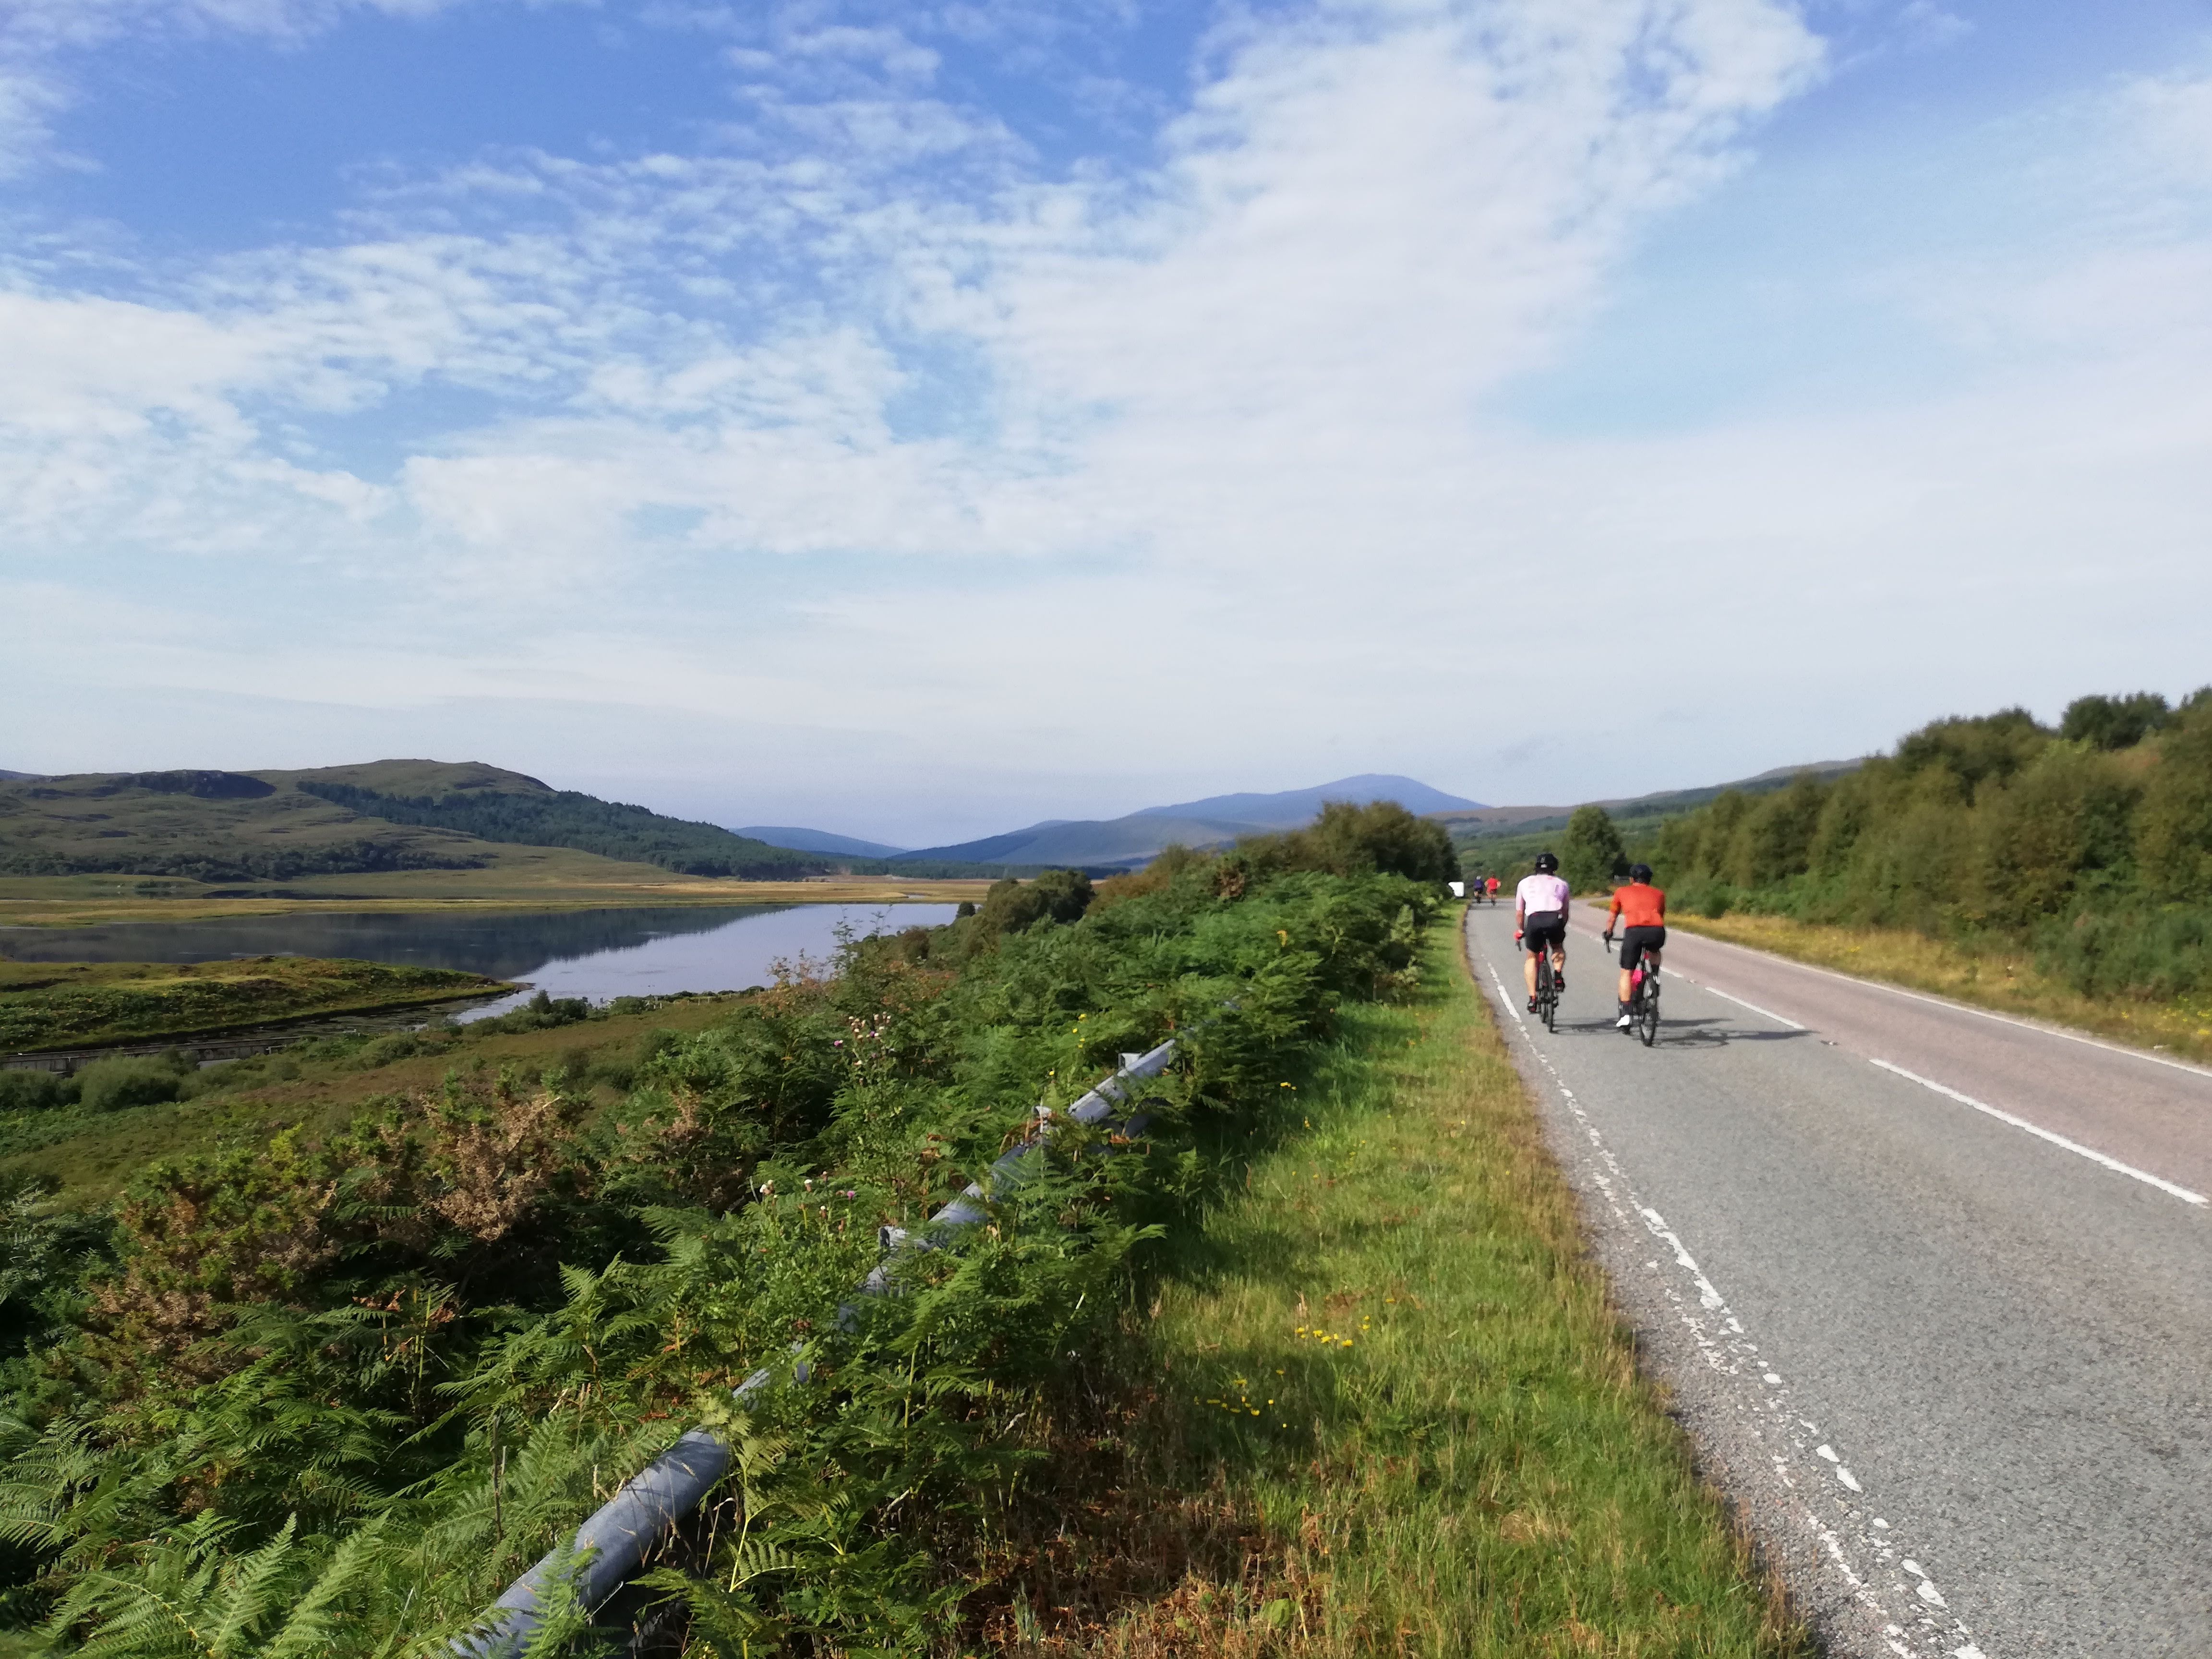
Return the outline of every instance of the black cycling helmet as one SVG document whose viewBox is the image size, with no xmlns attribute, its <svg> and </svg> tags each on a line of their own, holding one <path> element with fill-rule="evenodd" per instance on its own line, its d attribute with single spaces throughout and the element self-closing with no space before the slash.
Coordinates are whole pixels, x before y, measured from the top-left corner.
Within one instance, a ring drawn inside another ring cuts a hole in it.
<svg viewBox="0 0 2212 1659">
<path fill-rule="evenodd" d="M 1553 853 L 1547 850 L 1538 854 L 1534 862 L 1535 872 L 1541 873 L 1555 873 L 1559 868 L 1559 860 Z"/>
<path fill-rule="evenodd" d="M 1628 872 L 1630 879 L 1632 883 L 1649 883 L 1653 878 L 1653 870 L 1648 864 L 1638 862 L 1631 866 Z"/>
</svg>

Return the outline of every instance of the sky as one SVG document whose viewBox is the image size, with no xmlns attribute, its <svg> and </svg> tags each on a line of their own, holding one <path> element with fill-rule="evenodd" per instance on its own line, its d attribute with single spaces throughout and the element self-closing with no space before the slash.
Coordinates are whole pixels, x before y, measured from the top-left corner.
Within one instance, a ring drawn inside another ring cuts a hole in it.
<svg viewBox="0 0 2212 1659">
<path fill-rule="evenodd" d="M 0 766 L 30 771 L 319 766 L 398 755 L 480 761 L 721 823 L 805 823 L 909 846 L 1210 794 L 1395 771 L 1487 803 L 1565 802 L 1694 785 L 1877 750 L 1931 719 L 2212 678 L 2212 5 L 2026 0 L 0 0 Z"/>
</svg>

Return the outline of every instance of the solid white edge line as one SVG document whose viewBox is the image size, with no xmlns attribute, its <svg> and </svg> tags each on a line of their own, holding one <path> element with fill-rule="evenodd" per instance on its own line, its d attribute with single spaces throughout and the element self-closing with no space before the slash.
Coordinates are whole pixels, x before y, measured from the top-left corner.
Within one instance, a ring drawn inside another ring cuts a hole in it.
<svg viewBox="0 0 2212 1659">
<path fill-rule="evenodd" d="M 1685 928 L 1686 935 L 1706 944 L 1762 957 L 1787 967 L 1958 1012 L 2001 1023 L 2049 1036 L 2078 1042 L 2126 1057 L 2186 1072 L 2201 1077 L 2212 1078 L 2210 1068 L 2053 1025 L 2008 1015 L 1942 997 L 1907 989 L 1887 982 L 1817 966 L 1776 952 L 1763 951 Z"/>
<path fill-rule="evenodd" d="M 1869 1057 L 1873 1065 L 2103 1166 L 2159 1189 L 2196 1206 L 2208 1206 L 2212 1199 L 2124 1163 L 2020 1117 L 1882 1059 Z"/>
</svg>

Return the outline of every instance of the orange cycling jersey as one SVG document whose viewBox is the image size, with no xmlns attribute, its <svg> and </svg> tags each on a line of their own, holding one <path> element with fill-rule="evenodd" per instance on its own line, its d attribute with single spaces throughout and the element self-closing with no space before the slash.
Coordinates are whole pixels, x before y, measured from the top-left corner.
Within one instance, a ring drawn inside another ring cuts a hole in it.
<svg viewBox="0 0 2212 1659">
<path fill-rule="evenodd" d="M 1624 927 L 1663 927 L 1665 923 L 1665 895 L 1663 890 L 1648 884 L 1638 883 L 1619 888 L 1614 893 L 1609 908 L 1609 917 L 1619 917 Z"/>
</svg>

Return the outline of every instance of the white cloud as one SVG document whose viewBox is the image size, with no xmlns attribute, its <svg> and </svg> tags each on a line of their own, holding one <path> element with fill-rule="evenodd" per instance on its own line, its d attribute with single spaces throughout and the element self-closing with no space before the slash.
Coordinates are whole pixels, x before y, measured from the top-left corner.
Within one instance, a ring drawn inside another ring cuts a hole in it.
<svg viewBox="0 0 2212 1659">
<path fill-rule="evenodd" d="M 2093 574 L 2179 571 L 2212 513 L 2195 459 L 2212 416 L 2212 240 L 2170 215 L 2052 239 L 2025 265 L 2002 250 L 1890 263 L 1919 314 L 1979 354 L 1973 377 L 1933 398 L 1844 415 L 1802 406 L 1713 428 L 1604 442 L 1534 437 L 1490 412 L 1500 387 L 1542 368 L 1604 302 L 1648 225 L 1726 179 L 1753 125 L 1819 76 L 1821 49 L 1788 8 L 1753 0 L 1336 0 L 1211 37 L 1205 75 L 1144 169 L 1093 165 L 1046 179 L 1003 124 L 950 101 L 917 35 L 824 26 L 769 42 L 836 68 L 807 95 L 769 86 L 716 147 L 614 161 L 507 154 L 364 199 L 355 239 L 142 274 L 135 298 L 72 293 L 27 271 L 0 299 L 0 337 L 33 343 L 0 400 L 0 534 L 88 587 L 113 583 L 125 551 L 250 555 L 282 583 L 313 559 L 325 574 L 289 599 L 315 626 L 246 659 L 228 632 L 144 641 L 134 672 L 208 696 L 285 684 L 309 697 L 400 711 L 556 704 L 817 734 L 817 767 L 865 753 L 884 789 L 949 800 L 981 753 L 1011 775 L 1200 775 L 1235 762 L 1241 784 L 1389 766 L 1494 796 L 1692 781 L 1620 708 L 1641 674 L 1607 601 L 1634 593 L 1685 741 L 1780 761 L 1882 738 L 1929 711 L 2038 695 L 2058 651 L 2128 662 L 2065 623 L 2124 615 Z M 2175 79 L 2121 87 L 2090 161 L 2183 193 L 2203 85 Z M 1532 665 L 1554 639 L 1566 659 L 1516 782 L 1486 775 L 1528 726 Z M 389 419 L 402 392 L 467 413 L 399 424 L 381 466 L 356 456 L 347 424 Z M 799 789 L 803 752 L 762 740 L 784 776 Z M 309 27 L 327 11 L 271 6 L 256 13 Z"/>
</svg>

